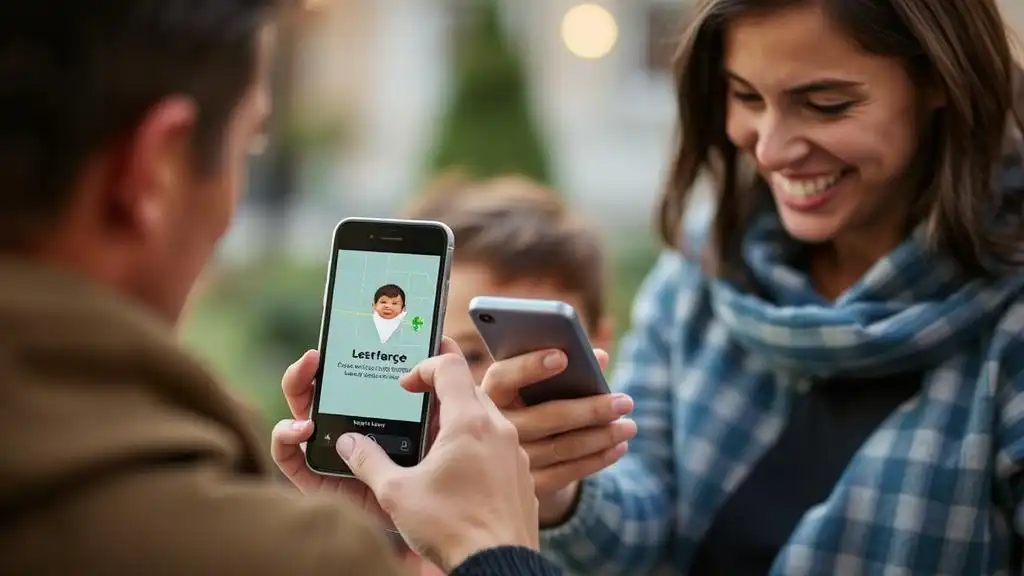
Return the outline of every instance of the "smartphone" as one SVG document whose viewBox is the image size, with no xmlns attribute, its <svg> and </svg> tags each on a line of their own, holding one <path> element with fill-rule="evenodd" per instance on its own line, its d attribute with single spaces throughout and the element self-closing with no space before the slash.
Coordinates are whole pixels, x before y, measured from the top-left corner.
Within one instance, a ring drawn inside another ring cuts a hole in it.
<svg viewBox="0 0 1024 576">
<path fill-rule="evenodd" d="M 559 349 L 566 353 L 569 362 L 566 370 L 548 379 L 522 388 L 519 393 L 525 405 L 533 405 L 553 400 L 578 398 L 609 393 L 610 391 L 586 334 L 573 307 L 565 302 L 550 300 L 481 296 L 473 299 L 470 304 L 470 315 L 491 356 L 497 361 L 535 351 L 547 349 Z"/>
<path fill-rule="evenodd" d="M 352 477 L 351 471 L 336 452 L 336 440 L 346 432 L 359 432 L 377 442 L 399 466 L 415 466 L 424 456 L 431 399 L 428 394 L 406 392 L 399 384 L 398 377 L 429 356 L 439 354 L 454 239 L 451 229 L 439 222 L 383 219 L 349 218 L 340 222 L 334 230 L 325 288 L 319 341 L 320 361 L 316 376 L 310 417 L 314 424 L 314 434 L 305 447 L 308 468 L 320 474 Z"/>
</svg>

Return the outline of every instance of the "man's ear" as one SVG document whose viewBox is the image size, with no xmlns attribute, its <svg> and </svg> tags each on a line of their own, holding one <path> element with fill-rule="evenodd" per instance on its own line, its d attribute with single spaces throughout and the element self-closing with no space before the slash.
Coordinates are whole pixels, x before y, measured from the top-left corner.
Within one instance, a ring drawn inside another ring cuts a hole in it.
<svg viewBox="0 0 1024 576">
<path fill-rule="evenodd" d="M 609 351 L 614 339 L 614 319 L 606 315 L 600 319 L 590 341 L 594 347 Z"/>
<path fill-rule="evenodd" d="M 189 174 L 189 139 L 197 118 L 196 106 L 192 100 L 184 97 L 172 97 L 160 102 L 149 111 L 126 141 L 122 150 L 123 169 L 112 191 L 112 211 L 121 217 L 136 234 L 148 235 L 166 224 L 165 219 L 168 209 L 176 200 L 177 192 L 188 184 L 182 180 Z"/>
</svg>

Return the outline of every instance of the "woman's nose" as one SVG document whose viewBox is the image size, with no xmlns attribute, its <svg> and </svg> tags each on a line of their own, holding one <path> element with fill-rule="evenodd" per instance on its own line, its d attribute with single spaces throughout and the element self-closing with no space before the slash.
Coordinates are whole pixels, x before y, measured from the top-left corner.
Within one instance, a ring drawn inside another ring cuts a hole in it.
<svg viewBox="0 0 1024 576">
<path fill-rule="evenodd" d="M 757 142 L 754 149 L 757 162 L 762 168 L 773 171 L 778 171 L 792 166 L 797 163 L 808 154 L 810 147 L 807 141 L 795 127 L 788 125 L 779 118 L 766 115 L 759 124 L 757 128 Z"/>
</svg>

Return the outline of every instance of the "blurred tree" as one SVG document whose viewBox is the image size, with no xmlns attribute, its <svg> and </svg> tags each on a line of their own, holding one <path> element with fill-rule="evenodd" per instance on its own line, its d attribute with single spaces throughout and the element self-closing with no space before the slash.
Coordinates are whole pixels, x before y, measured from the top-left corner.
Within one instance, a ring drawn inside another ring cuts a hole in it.
<svg viewBox="0 0 1024 576">
<path fill-rule="evenodd" d="M 430 172 L 434 173 L 447 168 L 460 168 L 479 178 L 514 172 L 548 183 L 550 176 L 546 150 L 530 109 L 524 70 L 518 54 L 503 33 L 498 7 L 493 0 L 473 2 L 473 11 L 456 36 L 454 63 L 455 77 L 452 97 L 444 117 L 435 150 L 430 160 Z"/>
<path fill-rule="evenodd" d="M 276 257 L 284 239 L 290 209 L 297 193 L 298 157 L 295 147 L 288 145 L 289 120 L 293 116 L 295 89 L 296 54 L 300 6 L 286 5 L 280 12 L 278 31 L 278 47 L 270 80 L 271 99 L 273 103 L 272 113 L 267 122 L 267 134 L 265 150 L 257 157 L 252 160 L 251 168 L 252 174 L 248 198 L 266 211 L 268 217 L 261 232 L 262 244 L 260 248 L 262 257 L 268 259 Z"/>
<path fill-rule="evenodd" d="M 251 175 L 247 200 L 258 205 L 268 214 L 261 235 L 263 242 L 261 256 L 266 259 L 278 258 L 278 251 L 286 245 L 284 241 L 292 211 L 303 189 L 300 182 L 303 170 L 303 161 L 319 154 L 338 152 L 348 137 L 348 122 L 344 109 L 312 110 L 300 101 L 298 71 L 303 42 L 309 30 L 322 15 L 309 9 L 316 3 L 285 3 L 279 13 L 277 29 L 277 46 L 269 87 L 271 92 L 272 110 L 267 126 L 264 150 L 251 161 Z"/>
</svg>

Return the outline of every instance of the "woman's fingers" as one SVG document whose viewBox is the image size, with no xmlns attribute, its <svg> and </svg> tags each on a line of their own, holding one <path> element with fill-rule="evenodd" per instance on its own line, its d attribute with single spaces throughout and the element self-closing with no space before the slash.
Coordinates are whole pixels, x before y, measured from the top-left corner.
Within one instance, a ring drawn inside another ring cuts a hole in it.
<svg viewBox="0 0 1024 576">
<path fill-rule="evenodd" d="M 566 368 L 568 360 L 564 352 L 557 350 L 542 350 L 496 362 L 489 367 L 481 384 L 483 389 L 498 407 L 504 409 L 513 406 L 519 398 L 519 390 L 524 387 L 544 380 L 561 372 Z"/>
<path fill-rule="evenodd" d="M 550 494 L 567 486 L 573 482 L 594 474 L 618 461 L 627 451 L 627 444 L 624 442 L 599 453 L 539 470 L 533 472 L 536 489 L 538 494 Z"/>
<path fill-rule="evenodd" d="M 515 428 L 520 442 L 529 457 L 537 494 L 553 493 L 612 464 L 625 454 L 627 442 L 636 435 L 636 423 L 620 419 L 633 410 L 634 404 L 629 395 L 614 393 L 579 399 L 552 401 L 529 407 L 523 406 L 518 392 L 524 387 L 546 379 L 564 370 L 568 361 L 563 352 L 556 350 L 541 350 L 494 363 L 483 377 L 482 389 Z M 608 356 L 604 351 L 595 349 L 594 353 L 603 369 L 608 365 Z"/>
<path fill-rule="evenodd" d="M 636 435 L 637 427 L 632 420 L 620 420 L 609 424 L 587 429 L 579 430 L 525 444 L 524 447 L 530 458 L 531 469 L 535 471 L 551 467 L 562 463 L 576 461 L 603 452 L 631 439 Z"/>
<path fill-rule="evenodd" d="M 506 411 L 505 415 L 517 428 L 521 442 L 526 443 L 558 435 L 569 431 L 585 429 L 608 424 L 631 412 L 633 408 L 633 401 L 628 395 L 616 393 L 571 400 L 559 400 L 547 402 L 530 407 Z"/>
</svg>

